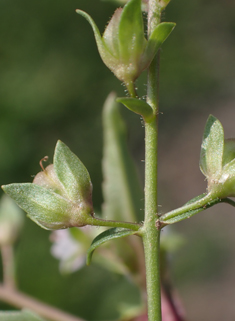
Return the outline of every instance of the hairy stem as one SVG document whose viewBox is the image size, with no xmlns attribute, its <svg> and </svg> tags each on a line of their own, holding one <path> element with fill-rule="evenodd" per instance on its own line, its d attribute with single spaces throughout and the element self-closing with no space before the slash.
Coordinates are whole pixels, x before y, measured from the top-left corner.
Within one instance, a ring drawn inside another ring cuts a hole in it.
<svg viewBox="0 0 235 321">
<path fill-rule="evenodd" d="M 87 221 L 87 224 L 95 226 L 113 227 L 117 227 L 130 229 L 136 231 L 137 231 L 140 229 L 141 225 L 137 223 L 128 222 L 116 221 L 110 220 L 106 220 L 99 218 L 97 218 L 93 216 L 94 217 L 90 217 Z"/>
<path fill-rule="evenodd" d="M 147 97 L 147 102 L 153 109 L 155 116 L 151 122 L 145 124 L 145 219 L 143 229 L 143 241 L 145 254 L 146 274 L 147 297 L 148 303 L 148 321 L 161 321 L 161 295 L 160 272 L 160 229 L 156 228 L 156 222 L 158 217 L 157 210 L 157 167 L 158 127 L 158 109 L 159 104 L 158 100 L 159 80 L 159 52 L 150 65 L 148 72 Z M 160 21 L 160 11 L 156 0 L 149 0 L 148 27 L 148 34 L 150 35 L 152 31 Z"/>
</svg>

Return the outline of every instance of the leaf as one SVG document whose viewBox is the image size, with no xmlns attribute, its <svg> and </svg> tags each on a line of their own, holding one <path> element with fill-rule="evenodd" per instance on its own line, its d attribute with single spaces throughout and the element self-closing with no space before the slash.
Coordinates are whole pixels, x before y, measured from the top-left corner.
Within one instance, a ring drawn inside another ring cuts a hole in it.
<svg viewBox="0 0 235 321">
<path fill-rule="evenodd" d="M 47 320 L 43 319 L 32 312 L 27 310 L 24 310 L 20 311 L 0 311 L 0 321 L 45 321 Z"/>
<path fill-rule="evenodd" d="M 219 198 L 215 198 L 217 199 L 213 199 L 204 206 L 197 208 L 199 209 L 191 210 L 186 212 L 169 219 L 164 220 L 164 218 L 163 217 L 163 221 L 160 217 L 160 221 L 165 224 L 167 225 L 169 224 L 173 224 L 181 221 L 185 219 L 190 218 L 194 215 L 213 206 L 221 201 Z M 206 193 L 204 193 L 192 199 L 185 204 L 186 205 L 192 204 L 198 201 L 206 196 Z"/>
<path fill-rule="evenodd" d="M 147 42 L 144 36 L 144 30 L 142 13 L 141 6 L 141 0 L 130 0 L 124 7 L 122 13 L 119 26 L 119 42 L 120 54 L 123 59 L 123 63 L 129 63 L 130 58 L 135 60 L 137 57 L 141 56 L 146 43 Z"/>
<path fill-rule="evenodd" d="M 129 152 L 126 140 L 126 128 L 119 112 L 118 106 L 115 102 L 115 94 L 110 94 L 105 103 L 103 113 L 104 141 L 104 152 L 102 165 L 104 180 L 102 187 L 103 191 L 104 203 L 102 209 L 103 218 L 104 217 L 115 220 L 134 221 L 138 220 L 139 221 L 143 220 L 143 211 L 140 210 L 143 208 L 143 193 L 134 163 Z"/>
<path fill-rule="evenodd" d="M 94 33 L 95 38 L 99 53 L 104 63 L 105 63 L 110 69 L 112 64 L 115 64 L 116 60 L 116 58 L 111 54 L 109 50 L 107 50 L 107 47 L 104 41 L 96 24 L 89 14 L 81 10 L 77 9 L 76 12 L 77 13 L 82 16 L 88 21 L 92 28 Z"/>
<path fill-rule="evenodd" d="M 2 187 L 5 193 L 9 195 L 28 215 L 32 220 L 40 226 L 46 229 L 56 229 L 65 228 L 70 226 L 71 213 L 75 212 L 74 204 L 70 202 L 58 194 L 51 191 L 38 185 L 29 183 L 23 183 L 21 184 L 12 184 L 6 185 Z"/>
<path fill-rule="evenodd" d="M 151 56 L 153 58 L 163 43 L 171 33 L 177 24 L 170 22 L 164 22 L 159 24 L 158 24 L 156 28 L 154 29 L 149 38 L 145 51 L 144 56 L 148 62 Z"/>
<path fill-rule="evenodd" d="M 90 177 L 88 172 L 86 168 L 76 155 L 62 142 L 58 141 L 55 149 L 54 158 L 54 166 L 55 172 L 57 176 L 64 188 L 67 194 L 69 199 L 77 203 L 81 202 L 85 199 L 90 201 L 92 188 Z"/>
<path fill-rule="evenodd" d="M 149 104 L 148 104 L 144 101 L 136 98 L 126 97 L 119 97 L 115 100 L 120 103 L 121 103 L 125 106 L 130 110 L 138 114 L 139 114 L 147 121 L 151 120 L 154 115 L 153 112 L 153 110 Z"/>
<path fill-rule="evenodd" d="M 222 168 L 222 164 L 224 145 L 224 135 L 223 128 L 221 124 L 218 119 L 211 115 L 210 115 L 207 121 L 204 132 L 203 139 L 201 147 L 200 164 L 200 168 L 203 174 L 208 178 L 216 177 L 217 175 L 221 173 Z"/>
<path fill-rule="evenodd" d="M 91 261 L 92 255 L 95 249 L 106 242 L 114 239 L 121 238 L 132 235 L 136 233 L 136 231 L 126 229 L 122 228 L 112 228 L 110 229 L 105 231 L 98 235 L 93 241 L 90 247 L 87 252 L 87 265 L 89 265 Z"/>
<path fill-rule="evenodd" d="M 161 220 L 161 217 L 160 220 L 161 222 L 167 225 L 176 223 L 188 218 L 189 218 L 198 213 L 206 209 L 207 208 L 201 207 L 198 209 L 186 212 L 182 214 L 176 216 L 172 218 L 165 220 Z"/>
<path fill-rule="evenodd" d="M 186 203 L 184 204 L 186 205 L 194 203 L 205 197 L 207 194 L 208 193 L 204 193 L 202 194 L 201 194 L 197 196 L 190 200 Z"/>
</svg>

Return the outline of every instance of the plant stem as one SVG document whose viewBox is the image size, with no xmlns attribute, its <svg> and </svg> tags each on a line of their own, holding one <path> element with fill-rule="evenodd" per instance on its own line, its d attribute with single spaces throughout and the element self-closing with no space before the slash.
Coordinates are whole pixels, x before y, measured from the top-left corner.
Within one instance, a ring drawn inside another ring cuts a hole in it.
<svg viewBox="0 0 235 321">
<path fill-rule="evenodd" d="M 145 124 L 146 133 L 145 144 L 146 142 L 145 175 L 145 219 L 142 231 L 143 241 L 145 254 L 146 274 L 146 280 L 148 303 L 148 321 L 161 321 L 161 309 L 160 274 L 160 257 L 159 253 L 160 237 L 160 230 L 156 229 L 157 211 L 157 125 L 156 118 L 150 123 Z"/>
<path fill-rule="evenodd" d="M 145 219 L 142 231 L 143 241 L 145 254 L 146 274 L 147 300 L 148 300 L 148 321 L 161 321 L 161 295 L 160 272 L 160 229 L 156 228 L 157 214 L 157 157 L 158 135 L 158 107 L 159 71 L 159 52 L 152 62 L 149 68 L 148 73 L 147 98 L 147 102 L 153 109 L 155 116 L 151 122 L 145 124 Z M 148 27 L 148 35 L 150 35 L 152 31 L 160 21 L 160 12 L 156 0 L 149 0 Z"/>
<path fill-rule="evenodd" d="M 129 82 L 125 84 L 129 94 L 131 97 L 136 98 L 137 96 L 136 90 L 135 87 L 135 83 L 132 81 Z"/>
<path fill-rule="evenodd" d="M 125 228 L 130 229 L 136 231 L 138 231 L 141 227 L 141 225 L 137 223 L 128 222 L 116 221 L 110 220 L 106 220 L 99 218 L 97 218 L 93 216 L 87 220 L 87 224 L 95 226 L 115 227 Z"/>
</svg>

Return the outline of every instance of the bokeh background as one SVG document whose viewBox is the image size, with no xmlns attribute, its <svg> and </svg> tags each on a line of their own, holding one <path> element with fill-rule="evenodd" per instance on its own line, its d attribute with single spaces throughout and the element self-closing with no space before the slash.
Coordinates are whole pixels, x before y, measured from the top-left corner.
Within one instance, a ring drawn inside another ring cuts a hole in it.
<svg viewBox="0 0 235 321">
<path fill-rule="evenodd" d="M 29 182 L 40 169 L 39 160 L 47 154 L 51 160 L 57 139 L 61 139 L 75 152 L 88 168 L 93 182 L 95 207 L 99 212 L 102 202 L 101 182 L 102 134 L 101 114 L 103 102 L 110 91 L 115 90 L 119 96 L 124 96 L 124 88 L 102 63 L 97 51 L 91 28 L 86 21 L 75 13 L 76 7 L 85 10 L 92 16 L 102 31 L 116 7 L 115 3 L 96 0 L 56 0 L 0 0 L 0 183 Z M 161 54 L 160 119 L 159 201 L 161 213 L 179 206 L 205 190 L 206 184 L 198 166 L 202 134 L 207 117 L 211 113 L 220 119 L 224 127 L 226 137 L 235 137 L 235 4 L 233 0 L 193 0 L 172 0 L 163 16 L 163 21 L 176 21 L 177 27 L 163 46 Z M 172 279 L 177 288 L 186 311 L 188 320 L 195 321 L 232 321 L 235 317 L 235 209 L 224 204 L 201 213 L 189 220 L 177 224 L 171 228 L 184 236 L 186 242 L 171 259 Z M 21 290 L 42 300 L 90 320 L 111 320 L 116 316 L 115 303 L 126 295 L 128 303 L 139 299 L 135 291 L 121 276 L 110 274 L 93 265 L 70 275 L 61 275 L 58 270 L 58 261 L 50 255 L 50 233 L 41 229 L 30 221 L 26 220 L 24 229 L 16 248 L 18 283 Z M 139 117 L 123 109 L 123 115 L 127 122 L 130 148 L 143 181 L 144 133 Z M 139 81 L 140 95 L 146 95 L 145 75 Z M 0 304 L 0 308 L 10 308 L 4 304 Z"/>
</svg>

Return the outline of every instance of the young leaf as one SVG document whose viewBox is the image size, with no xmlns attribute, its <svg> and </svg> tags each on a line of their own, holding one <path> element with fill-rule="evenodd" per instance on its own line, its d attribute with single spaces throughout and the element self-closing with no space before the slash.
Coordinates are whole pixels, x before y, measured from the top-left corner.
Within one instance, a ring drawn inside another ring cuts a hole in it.
<svg viewBox="0 0 235 321">
<path fill-rule="evenodd" d="M 152 119 L 153 115 L 153 110 L 150 105 L 148 105 L 145 101 L 135 98 L 125 97 L 121 97 L 116 99 L 117 102 L 121 103 L 125 106 L 130 110 L 136 113 L 141 115 L 144 119 L 147 122 Z"/>
<path fill-rule="evenodd" d="M 89 174 L 86 168 L 76 155 L 62 142 L 58 141 L 55 149 L 54 158 L 54 166 L 55 172 L 60 182 L 63 186 L 68 196 L 68 198 L 74 202 L 82 202 L 84 198 L 86 201 L 91 202 L 91 198 L 92 186 Z"/>
<path fill-rule="evenodd" d="M 209 180 L 215 177 L 221 173 L 222 168 L 222 164 L 224 145 L 224 135 L 223 128 L 221 124 L 218 119 L 211 115 L 210 115 L 207 121 L 204 132 L 203 139 L 201 147 L 200 164 L 200 168 L 202 172 Z"/>
<path fill-rule="evenodd" d="M 143 208 L 143 191 L 140 184 L 135 166 L 129 152 L 126 140 L 126 130 L 125 125 L 119 113 L 118 106 L 115 102 L 115 94 L 110 94 L 105 103 L 103 113 L 104 139 L 104 154 L 102 164 L 104 180 L 102 187 L 103 191 L 104 203 L 102 209 L 103 217 L 108 217 L 115 220 L 134 221 L 143 221 L 143 210 L 141 213 L 141 208 Z"/>
<path fill-rule="evenodd" d="M 106 242 L 114 239 L 121 238 L 132 235 L 136 233 L 135 231 L 122 228 L 112 228 L 110 229 L 105 231 L 98 235 L 93 241 L 87 253 L 87 265 L 89 265 L 91 261 L 92 255 L 95 249 L 101 245 Z"/>
<path fill-rule="evenodd" d="M 0 311 L 0 321 L 45 321 L 47 320 L 43 319 L 32 312 L 27 310 L 24 310 L 20 311 Z"/>
</svg>

